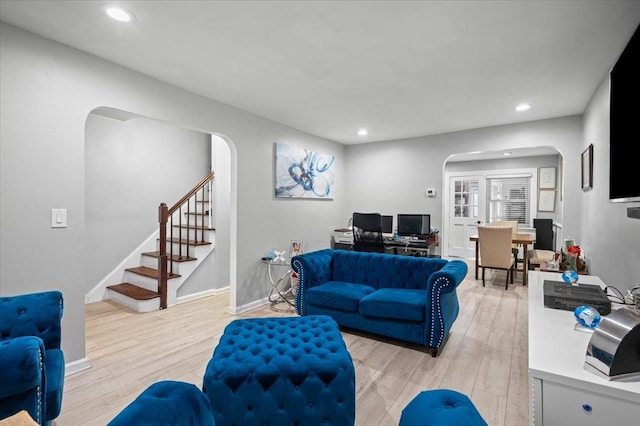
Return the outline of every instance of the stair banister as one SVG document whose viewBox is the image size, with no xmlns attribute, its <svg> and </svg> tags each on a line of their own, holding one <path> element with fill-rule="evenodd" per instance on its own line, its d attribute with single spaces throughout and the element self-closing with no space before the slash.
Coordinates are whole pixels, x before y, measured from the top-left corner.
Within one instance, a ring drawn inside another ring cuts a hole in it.
<svg viewBox="0 0 640 426">
<path fill-rule="evenodd" d="M 158 291 L 160 294 L 160 309 L 165 309 L 167 306 L 167 285 L 168 275 L 172 270 L 173 267 L 171 262 L 171 271 L 168 271 L 168 257 L 173 258 L 174 255 L 173 248 L 175 241 L 173 237 L 173 214 L 178 212 L 179 216 L 178 221 L 179 230 L 178 235 L 178 257 L 183 258 L 183 244 L 188 251 L 188 246 L 189 232 L 191 220 L 190 199 L 194 197 L 195 210 L 194 213 L 194 241 L 204 241 L 204 234 L 205 230 L 204 219 L 205 215 L 201 213 L 200 228 L 200 240 L 198 240 L 198 230 L 197 209 L 198 191 L 202 191 L 203 211 L 204 212 L 205 188 L 215 177 L 215 173 L 212 171 L 201 181 L 196 185 L 184 196 L 169 209 L 165 203 L 161 203 L 159 207 L 159 240 L 158 273 Z M 182 209 L 186 203 L 187 213 L 187 239 L 182 239 Z M 168 255 L 167 254 L 167 224 L 170 228 L 170 236 L 169 241 L 171 242 Z"/>
</svg>

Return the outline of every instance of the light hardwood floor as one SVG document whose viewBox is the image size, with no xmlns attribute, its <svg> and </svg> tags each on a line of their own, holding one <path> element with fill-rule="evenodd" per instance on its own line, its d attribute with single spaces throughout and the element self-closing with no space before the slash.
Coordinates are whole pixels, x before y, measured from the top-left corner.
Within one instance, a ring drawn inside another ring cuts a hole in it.
<svg viewBox="0 0 640 426">
<path fill-rule="evenodd" d="M 356 369 L 356 426 L 398 425 L 402 408 L 422 390 L 441 388 L 455 389 L 469 396 L 490 426 L 523 426 L 529 424 L 529 391 L 527 365 L 527 289 L 522 284 L 522 273 L 516 274 L 515 283 L 504 290 L 505 271 L 487 271 L 487 288 L 474 279 L 473 267 L 469 262 L 469 273 L 458 289 L 461 310 L 442 352 L 435 359 L 418 346 L 349 330 L 341 330 Z M 205 367 L 226 325 L 235 318 L 288 315 L 274 312 L 267 306 L 236 316 L 227 313 L 228 296 L 211 296 L 152 313 L 140 314 L 107 301 L 86 305 L 86 349 L 92 368 L 65 378 L 62 412 L 53 424 L 57 426 L 104 425 L 153 382 L 163 380 L 181 380 L 201 386 Z"/>
</svg>

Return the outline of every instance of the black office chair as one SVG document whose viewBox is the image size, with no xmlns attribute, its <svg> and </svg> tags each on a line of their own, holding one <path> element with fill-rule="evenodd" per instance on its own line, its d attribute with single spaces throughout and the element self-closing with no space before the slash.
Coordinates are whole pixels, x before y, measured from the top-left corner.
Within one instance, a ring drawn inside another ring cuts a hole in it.
<svg viewBox="0 0 640 426">
<path fill-rule="evenodd" d="M 369 252 L 375 252 L 384 253 L 385 249 L 383 240 L 381 215 L 378 213 L 353 213 L 352 220 L 354 246 L 353 247 L 354 251 Z"/>
<path fill-rule="evenodd" d="M 547 250 L 555 251 L 555 249 L 553 241 L 554 237 L 553 226 L 553 219 L 541 219 L 533 218 L 533 225 L 536 231 L 536 239 L 534 243 L 534 249 Z"/>
<path fill-rule="evenodd" d="M 555 255 L 555 250 L 553 226 L 553 219 L 540 219 L 534 218 L 533 223 L 536 233 L 536 237 L 533 248 L 527 255 L 527 259 L 529 263 L 529 269 L 533 266 L 538 266 L 544 262 L 548 262 L 554 259 Z"/>
</svg>

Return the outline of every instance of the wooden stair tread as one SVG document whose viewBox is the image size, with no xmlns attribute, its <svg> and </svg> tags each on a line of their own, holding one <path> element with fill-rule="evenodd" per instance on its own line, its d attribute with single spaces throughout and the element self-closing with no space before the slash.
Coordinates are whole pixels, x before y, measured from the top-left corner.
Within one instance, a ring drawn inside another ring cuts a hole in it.
<svg viewBox="0 0 640 426">
<path fill-rule="evenodd" d="M 136 300 L 149 300 L 160 297 L 159 293 L 128 283 L 121 283 L 118 284 L 107 286 L 107 290 L 108 289 L 115 291 Z"/>
<path fill-rule="evenodd" d="M 171 255 L 167 254 L 167 258 L 169 261 L 178 262 L 182 262 L 193 261 L 197 260 L 197 258 L 188 256 L 180 256 L 176 254 Z M 154 252 L 146 252 L 141 254 L 144 256 L 148 256 L 150 257 L 159 258 L 161 252 L 157 251 L 152 251 Z"/>
<path fill-rule="evenodd" d="M 179 238 L 168 238 L 167 241 L 173 243 L 180 243 L 188 245 L 196 246 L 209 245 L 211 244 L 211 242 L 203 241 L 198 241 L 182 239 L 181 241 Z"/>
<path fill-rule="evenodd" d="M 157 279 L 159 274 L 157 269 L 149 268 L 150 267 L 138 266 L 140 267 L 127 268 L 126 271 L 135 273 L 144 276 Z M 177 274 L 167 273 L 167 279 L 177 278 L 181 276 Z"/>
</svg>

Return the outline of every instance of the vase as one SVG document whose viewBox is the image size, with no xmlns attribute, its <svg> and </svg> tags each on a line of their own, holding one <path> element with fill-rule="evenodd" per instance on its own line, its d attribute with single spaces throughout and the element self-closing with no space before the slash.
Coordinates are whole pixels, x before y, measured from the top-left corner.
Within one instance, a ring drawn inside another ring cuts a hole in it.
<svg viewBox="0 0 640 426">
<path fill-rule="evenodd" d="M 566 270 L 562 273 L 562 277 L 563 281 L 571 284 L 575 284 L 578 280 L 579 276 L 577 270 L 577 254 L 573 253 L 565 253 L 566 258 L 565 260 L 566 266 Z"/>
</svg>

